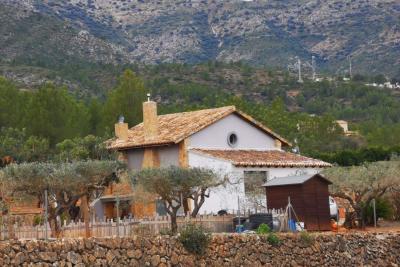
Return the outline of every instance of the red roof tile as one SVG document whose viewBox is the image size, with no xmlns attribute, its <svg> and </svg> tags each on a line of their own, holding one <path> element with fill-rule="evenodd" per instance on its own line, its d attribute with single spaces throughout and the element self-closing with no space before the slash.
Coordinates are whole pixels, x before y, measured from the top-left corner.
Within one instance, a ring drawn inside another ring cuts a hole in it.
<svg viewBox="0 0 400 267">
<path fill-rule="evenodd" d="M 233 165 L 238 166 L 255 166 L 278 167 L 330 167 L 331 164 L 323 161 L 303 156 L 296 154 L 283 151 L 273 150 L 266 151 L 254 150 L 224 150 L 202 149 L 190 149 L 193 151 L 210 156 L 232 162 Z"/>
</svg>

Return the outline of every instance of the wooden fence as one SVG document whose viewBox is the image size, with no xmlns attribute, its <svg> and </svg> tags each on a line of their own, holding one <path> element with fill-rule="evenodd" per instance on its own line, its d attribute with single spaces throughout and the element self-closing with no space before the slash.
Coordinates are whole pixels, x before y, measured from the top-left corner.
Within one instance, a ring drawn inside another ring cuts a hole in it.
<svg viewBox="0 0 400 267">
<path fill-rule="evenodd" d="M 96 237 L 128 237 L 136 234 L 145 235 L 153 235 L 170 229 L 170 220 L 168 216 L 162 216 L 144 220 L 123 219 L 123 220 L 92 221 L 89 225 L 91 236 Z M 233 216 L 229 215 L 224 216 L 200 215 L 195 218 L 183 217 L 178 217 L 177 221 L 178 229 L 189 223 L 201 225 L 206 229 L 212 232 L 218 233 L 223 232 L 233 232 Z M 32 226 L 23 226 L 15 224 L 12 229 L 15 238 L 20 239 L 44 239 L 46 236 L 46 228 L 44 225 Z M 85 223 L 81 221 L 78 222 L 64 223 L 62 227 L 62 237 L 70 238 L 85 237 Z M 5 225 L 0 225 L 0 240 L 5 240 L 10 238 L 10 228 Z M 49 225 L 47 228 L 49 238 L 51 231 Z"/>
<path fill-rule="evenodd" d="M 96 237 L 114 237 L 118 236 L 123 237 L 131 236 L 135 234 L 147 235 L 156 234 L 170 229 L 170 218 L 166 216 L 164 217 L 156 217 L 152 219 L 144 220 L 138 220 L 126 219 L 118 221 L 114 220 L 95 222 L 90 223 L 91 236 Z M 233 232 L 233 216 L 220 216 L 202 215 L 195 218 L 181 217 L 177 218 L 178 230 L 188 223 L 192 223 L 200 225 L 212 232 L 216 233 L 221 232 Z M 85 235 L 85 226 L 83 222 L 78 222 L 76 223 L 72 223 L 63 226 L 63 237 L 81 237 Z"/>
<path fill-rule="evenodd" d="M 169 216 L 160 216 L 157 217 L 139 220 L 135 219 L 129 219 L 98 221 L 94 220 L 89 223 L 90 234 L 94 237 L 128 237 L 136 234 L 141 235 L 151 235 L 158 234 L 163 231 L 168 231 L 170 228 L 170 220 Z M 232 232 L 235 230 L 233 224 L 233 218 L 239 215 L 236 211 L 236 215 L 226 215 L 222 216 L 210 215 L 199 215 L 195 218 L 185 217 L 177 217 L 178 230 L 189 223 L 197 224 L 214 233 Z M 42 239 L 46 238 L 46 228 L 44 225 L 32 226 L 24 226 L 15 224 L 11 230 L 9 226 L 0 224 L 0 240 L 5 240 L 10 238 L 10 229 L 16 238 L 21 239 Z M 78 222 L 72 222 L 68 223 L 64 222 L 61 228 L 62 237 L 69 238 L 85 237 L 85 225 L 83 221 Z M 283 218 L 284 214 L 284 210 L 269 210 L 268 213 L 272 213 L 276 218 Z M 47 236 L 50 237 L 51 231 L 49 225 L 47 228 Z M 250 213 L 240 213 L 241 217 L 247 217 Z"/>
</svg>

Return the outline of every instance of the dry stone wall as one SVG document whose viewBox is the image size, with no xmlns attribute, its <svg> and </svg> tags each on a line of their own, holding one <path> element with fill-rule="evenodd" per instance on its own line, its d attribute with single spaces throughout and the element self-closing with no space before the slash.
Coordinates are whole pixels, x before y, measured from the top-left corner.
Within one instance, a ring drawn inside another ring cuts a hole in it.
<svg viewBox="0 0 400 267">
<path fill-rule="evenodd" d="M 322 234 L 315 236 L 314 242 L 305 242 L 297 235 L 288 234 L 280 235 L 281 245 L 271 246 L 263 236 L 230 234 L 224 235 L 214 235 L 207 252 L 204 256 L 197 256 L 187 253 L 175 237 L 143 237 L 100 239 L 70 239 L 50 241 L 11 241 L 0 243 L 0 266 L 220 266 L 360 266 L 398 266 L 400 262 L 400 233 L 382 234 L 348 234 L 344 235 Z"/>
</svg>

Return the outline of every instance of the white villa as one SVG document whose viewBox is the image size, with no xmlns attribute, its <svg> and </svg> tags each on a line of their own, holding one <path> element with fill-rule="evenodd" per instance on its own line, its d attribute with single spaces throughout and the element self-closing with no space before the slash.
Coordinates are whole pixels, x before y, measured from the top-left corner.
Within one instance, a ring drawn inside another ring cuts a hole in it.
<svg viewBox="0 0 400 267">
<path fill-rule="evenodd" d="M 200 212 L 215 213 L 221 210 L 237 210 L 239 206 L 248 209 L 266 207 L 265 192 L 262 191 L 261 197 L 254 199 L 254 192 L 258 190 L 258 186 L 254 187 L 254 181 L 260 186 L 265 182 L 275 177 L 282 177 L 317 173 L 323 168 L 331 166 L 329 163 L 284 151 L 284 148 L 289 148 L 291 144 L 273 131 L 237 109 L 233 106 L 164 115 L 157 115 L 157 104 L 151 101 L 143 103 L 144 122 L 129 129 L 126 123 L 120 122 L 115 125 L 116 138 L 110 141 L 109 148 L 121 152 L 122 157 L 127 161 L 129 169 L 138 169 L 149 167 L 164 167 L 172 165 L 187 167 L 202 167 L 211 169 L 223 176 L 228 176 L 230 181 L 227 185 L 212 189 Z"/>
</svg>

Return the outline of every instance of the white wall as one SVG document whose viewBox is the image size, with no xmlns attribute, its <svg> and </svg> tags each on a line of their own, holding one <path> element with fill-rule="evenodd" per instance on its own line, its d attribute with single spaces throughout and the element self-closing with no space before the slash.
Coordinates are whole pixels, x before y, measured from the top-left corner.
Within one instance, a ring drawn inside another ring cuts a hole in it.
<svg viewBox="0 0 400 267">
<path fill-rule="evenodd" d="M 192 148 L 201 148 L 224 149 L 233 149 L 228 144 L 227 141 L 228 134 L 234 132 L 238 137 L 238 141 L 237 145 L 234 149 L 249 149 L 266 150 L 275 149 L 274 138 L 252 125 L 235 114 L 232 114 L 214 123 L 189 137 L 189 146 Z"/>
<path fill-rule="evenodd" d="M 209 199 L 208 197 L 200 210 L 200 213 L 216 213 L 220 210 L 224 209 L 231 210 L 238 210 L 238 197 L 239 199 L 241 209 L 253 209 L 253 206 L 246 197 L 244 191 L 244 171 L 266 171 L 269 173 L 268 178 L 272 179 L 276 177 L 282 177 L 299 175 L 304 174 L 313 174 L 317 173 L 322 169 L 314 168 L 267 168 L 263 167 L 251 168 L 237 168 L 229 162 L 193 151 L 189 151 L 189 165 L 192 167 L 202 167 L 210 169 L 217 173 L 221 178 L 227 175 L 230 179 L 231 184 L 211 189 Z M 259 198 L 263 201 L 265 206 L 266 199 L 265 194 Z"/>
<path fill-rule="evenodd" d="M 222 180 L 224 175 L 228 175 L 231 183 L 224 186 L 220 186 L 216 188 L 210 189 L 210 198 L 207 198 L 205 202 L 200 210 L 200 214 L 205 212 L 210 213 L 216 213 L 220 210 L 225 209 L 237 209 L 237 198 L 244 193 L 244 188 L 242 183 L 240 183 L 240 177 L 235 174 L 231 163 L 226 161 L 204 156 L 196 152 L 190 151 L 189 154 L 189 166 L 194 167 L 200 167 L 207 168 L 212 170 L 219 175 Z"/>
</svg>

